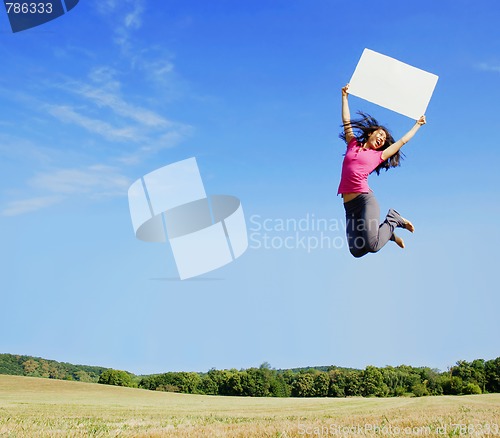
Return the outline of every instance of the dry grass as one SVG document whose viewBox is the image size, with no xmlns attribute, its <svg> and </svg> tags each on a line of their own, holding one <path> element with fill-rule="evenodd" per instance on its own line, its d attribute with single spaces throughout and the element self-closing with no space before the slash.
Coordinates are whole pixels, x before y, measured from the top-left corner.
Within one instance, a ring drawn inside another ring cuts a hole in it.
<svg viewBox="0 0 500 438">
<path fill-rule="evenodd" d="M 369 399 L 356 398 L 338 399 L 296 399 L 221 397 L 165 393 L 92 384 L 12 376 L 0 376 L 0 437 L 171 437 L 250 437 L 345 436 L 368 435 L 389 436 L 500 436 L 500 394 L 482 395 L 478 396 Z"/>
</svg>

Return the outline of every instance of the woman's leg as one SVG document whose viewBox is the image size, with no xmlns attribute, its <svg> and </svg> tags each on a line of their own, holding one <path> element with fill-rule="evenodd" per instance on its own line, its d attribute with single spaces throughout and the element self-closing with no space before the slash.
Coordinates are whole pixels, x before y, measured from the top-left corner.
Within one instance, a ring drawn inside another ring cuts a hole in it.
<svg viewBox="0 0 500 438">
<path fill-rule="evenodd" d="M 390 240 L 395 240 L 394 231 L 396 227 L 400 227 L 405 228 L 406 223 L 399 213 L 392 209 L 390 209 L 385 219 L 381 224 L 379 223 L 380 213 L 380 209 L 375 196 L 371 193 L 365 195 L 365 204 L 363 220 L 365 225 L 365 231 L 366 247 L 369 252 L 377 252 Z"/>
<path fill-rule="evenodd" d="M 344 204 L 346 212 L 346 232 L 349 249 L 352 255 L 358 258 L 363 256 L 370 252 L 373 253 L 378 251 L 390 240 L 394 241 L 403 248 L 404 244 L 398 243 L 397 238 L 394 234 L 395 227 L 407 228 L 407 224 L 400 214 L 394 210 L 390 209 L 384 221 L 380 224 L 380 210 L 379 205 L 375 197 L 372 193 L 362 193 L 352 200 Z"/>
<path fill-rule="evenodd" d="M 357 258 L 364 256 L 369 252 L 366 246 L 366 240 L 364 231 L 363 212 L 365 203 L 362 195 L 358 195 L 357 197 L 343 204 L 346 212 L 346 233 L 349 250 L 352 255 Z"/>
</svg>

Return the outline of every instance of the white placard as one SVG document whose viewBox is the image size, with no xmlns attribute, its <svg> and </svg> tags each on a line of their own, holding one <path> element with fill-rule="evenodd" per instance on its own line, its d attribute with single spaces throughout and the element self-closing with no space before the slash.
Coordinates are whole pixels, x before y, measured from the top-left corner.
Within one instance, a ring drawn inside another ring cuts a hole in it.
<svg viewBox="0 0 500 438">
<path fill-rule="evenodd" d="M 425 113 L 437 82 L 438 76 L 404 63 L 395 59 L 365 48 L 350 81 L 349 93 L 356 96 L 416 120 Z"/>
</svg>

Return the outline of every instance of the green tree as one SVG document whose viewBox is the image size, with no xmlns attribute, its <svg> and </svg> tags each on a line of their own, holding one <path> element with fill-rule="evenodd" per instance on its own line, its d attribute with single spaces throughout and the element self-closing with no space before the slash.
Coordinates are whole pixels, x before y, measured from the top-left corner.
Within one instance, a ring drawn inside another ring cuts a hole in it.
<svg viewBox="0 0 500 438">
<path fill-rule="evenodd" d="M 22 363 L 27 359 L 20 356 L 13 355 L 9 354 L 0 354 L 0 374 L 15 375 L 24 375 L 24 369 Z"/>
<path fill-rule="evenodd" d="M 291 386 L 287 384 L 286 380 L 283 374 L 275 373 L 273 378 L 270 383 L 270 394 L 275 397 L 290 397 L 291 393 Z"/>
<path fill-rule="evenodd" d="M 117 386 L 130 387 L 134 387 L 135 385 L 131 375 L 128 372 L 120 370 L 108 369 L 103 372 L 99 378 L 98 383 L 100 384 L 104 384 Z"/>
<path fill-rule="evenodd" d="M 50 366 L 49 362 L 43 359 L 39 359 L 39 366 L 38 373 L 41 377 L 48 378 L 50 377 Z"/>
<path fill-rule="evenodd" d="M 201 382 L 199 387 L 200 391 L 200 393 L 208 395 L 217 395 L 218 393 L 218 386 L 216 382 L 212 379 L 210 375 L 206 374 L 201 378 Z"/>
<path fill-rule="evenodd" d="M 438 370 L 427 367 L 423 367 L 418 369 L 420 375 L 420 379 L 425 385 L 430 395 L 443 395 L 443 389 L 440 382 L 441 380 L 440 374 Z"/>
<path fill-rule="evenodd" d="M 67 375 L 67 374 L 63 367 L 58 364 L 58 363 L 54 362 L 49 364 L 48 365 L 48 377 L 52 379 L 64 379 Z"/>
<path fill-rule="evenodd" d="M 441 376 L 441 380 L 440 382 L 443 389 L 443 395 L 458 395 L 462 394 L 462 391 L 464 386 L 463 382 L 461 378 L 457 376 L 451 376 L 447 373 L 445 373 Z"/>
<path fill-rule="evenodd" d="M 292 385 L 292 396 L 299 397 L 312 397 L 315 395 L 314 382 L 314 376 L 310 373 L 299 373 L 294 376 L 294 379 Z"/>
<path fill-rule="evenodd" d="M 410 366 L 406 365 L 401 365 L 395 368 L 398 375 L 398 379 L 399 387 L 404 389 L 404 393 L 409 393 L 413 392 L 413 388 L 422 383 L 421 373 L 416 369 Z M 401 391 L 401 389 L 398 390 Z"/>
<path fill-rule="evenodd" d="M 212 377 L 217 383 L 218 387 L 218 394 L 221 395 L 235 396 L 239 396 L 243 395 L 243 390 L 241 378 L 241 373 L 235 369 L 229 370 L 212 370 L 209 373 Z"/>
<path fill-rule="evenodd" d="M 461 361 L 457 361 L 455 366 L 453 366 L 450 370 L 451 376 L 456 376 L 460 378 L 463 382 L 467 382 L 471 380 L 472 376 L 472 369 L 470 365 L 467 361 L 463 360 L 459 360 Z"/>
<path fill-rule="evenodd" d="M 345 372 L 341 370 L 337 369 L 333 369 L 328 372 L 330 383 L 329 385 L 328 396 L 333 397 L 345 397 L 346 393 L 345 394 L 346 383 Z"/>
<path fill-rule="evenodd" d="M 28 359 L 22 364 L 24 371 L 24 375 L 29 376 L 34 376 L 37 371 L 39 367 L 39 363 L 36 361 L 32 359 Z"/>
<path fill-rule="evenodd" d="M 182 392 L 185 393 L 195 394 L 199 392 L 199 387 L 201 383 L 201 378 L 199 374 L 194 372 L 179 372 L 178 377 L 177 384 Z"/>
<path fill-rule="evenodd" d="M 401 392 L 405 392 L 403 385 L 402 379 L 402 375 L 401 371 L 391 366 L 388 366 L 380 370 L 382 374 L 384 382 L 388 388 L 389 393 L 387 394 L 393 396 L 397 395 L 401 395 Z"/>
<path fill-rule="evenodd" d="M 379 369 L 373 366 L 367 366 L 362 375 L 362 380 L 361 384 L 362 392 L 363 396 L 373 396 L 382 397 L 387 395 L 389 391 L 387 386 L 384 382 L 382 373 Z"/>
<path fill-rule="evenodd" d="M 216 391 L 212 393 L 215 395 L 224 395 L 225 383 L 226 377 L 226 373 L 220 370 L 219 370 L 213 368 L 207 373 L 207 377 L 211 382 L 205 381 L 205 388 L 211 388 Z"/>
<path fill-rule="evenodd" d="M 74 378 L 79 381 L 82 382 L 91 383 L 95 383 L 97 380 L 89 375 L 86 371 L 82 370 L 81 370 L 74 372 Z"/>
<path fill-rule="evenodd" d="M 345 387 L 344 391 L 346 396 L 362 396 L 362 382 L 361 375 L 362 377 L 362 372 L 358 370 L 350 370 L 345 373 Z"/>
<path fill-rule="evenodd" d="M 470 383 L 474 384 L 484 391 L 485 390 L 486 380 L 485 361 L 481 359 L 475 359 L 472 363 L 462 360 L 457 362 L 455 366 L 451 368 L 451 375 L 461 378 L 464 384 L 464 388 Z M 470 388 L 475 389 L 472 385 Z"/>
<path fill-rule="evenodd" d="M 500 357 L 492 360 L 485 361 L 485 376 L 486 382 L 485 387 L 488 392 L 500 392 Z"/>
<path fill-rule="evenodd" d="M 139 383 L 139 386 L 146 389 L 173 392 L 191 393 L 192 394 L 201 392 L 200 385 L 201 387 L 202 379 L 198 373 L 190 372 L 169 372 L 163 374 L 150 376 L 142 379 Z"/>
<path fill-rule="evenodd" d="M 327 372 L 319 371 L 314 377 L 314 395 L 317 397 L 327 397 L 329 392 L 330 380 L 329 376 Z"/>
<path fill-rule="evenodd" d="M 242 372 L 241 376 L 242 380 L 243 394 L 252 396 L 265 397 L 271 395 L 271 382 L 273 379 L 273 371 L 268 368 L 261 365 L 261 368 L 250 368 Z"/>
<path fill-rule="evenodd" d="M 485 392 L 486 380 L 485 360 L 481 359 L 474 359 L 471 364 L 473 381 L 479 386 L 482 392 Z"/>
</svg>

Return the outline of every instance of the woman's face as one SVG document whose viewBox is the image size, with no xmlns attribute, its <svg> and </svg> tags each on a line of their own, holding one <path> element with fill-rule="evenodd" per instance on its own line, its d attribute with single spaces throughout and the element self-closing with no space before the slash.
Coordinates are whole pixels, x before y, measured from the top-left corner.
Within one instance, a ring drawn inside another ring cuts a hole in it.
<svg viewBox="0 0 500 438">
<path fill-rule="evenodd" d="M 386 141 L 387 136 L 384 130 L 380 128 L 371 134 L 370 135 L 366 143 L 369 148 L 374 149 L 378 149 L 383 146 Z"/>
</svg>

